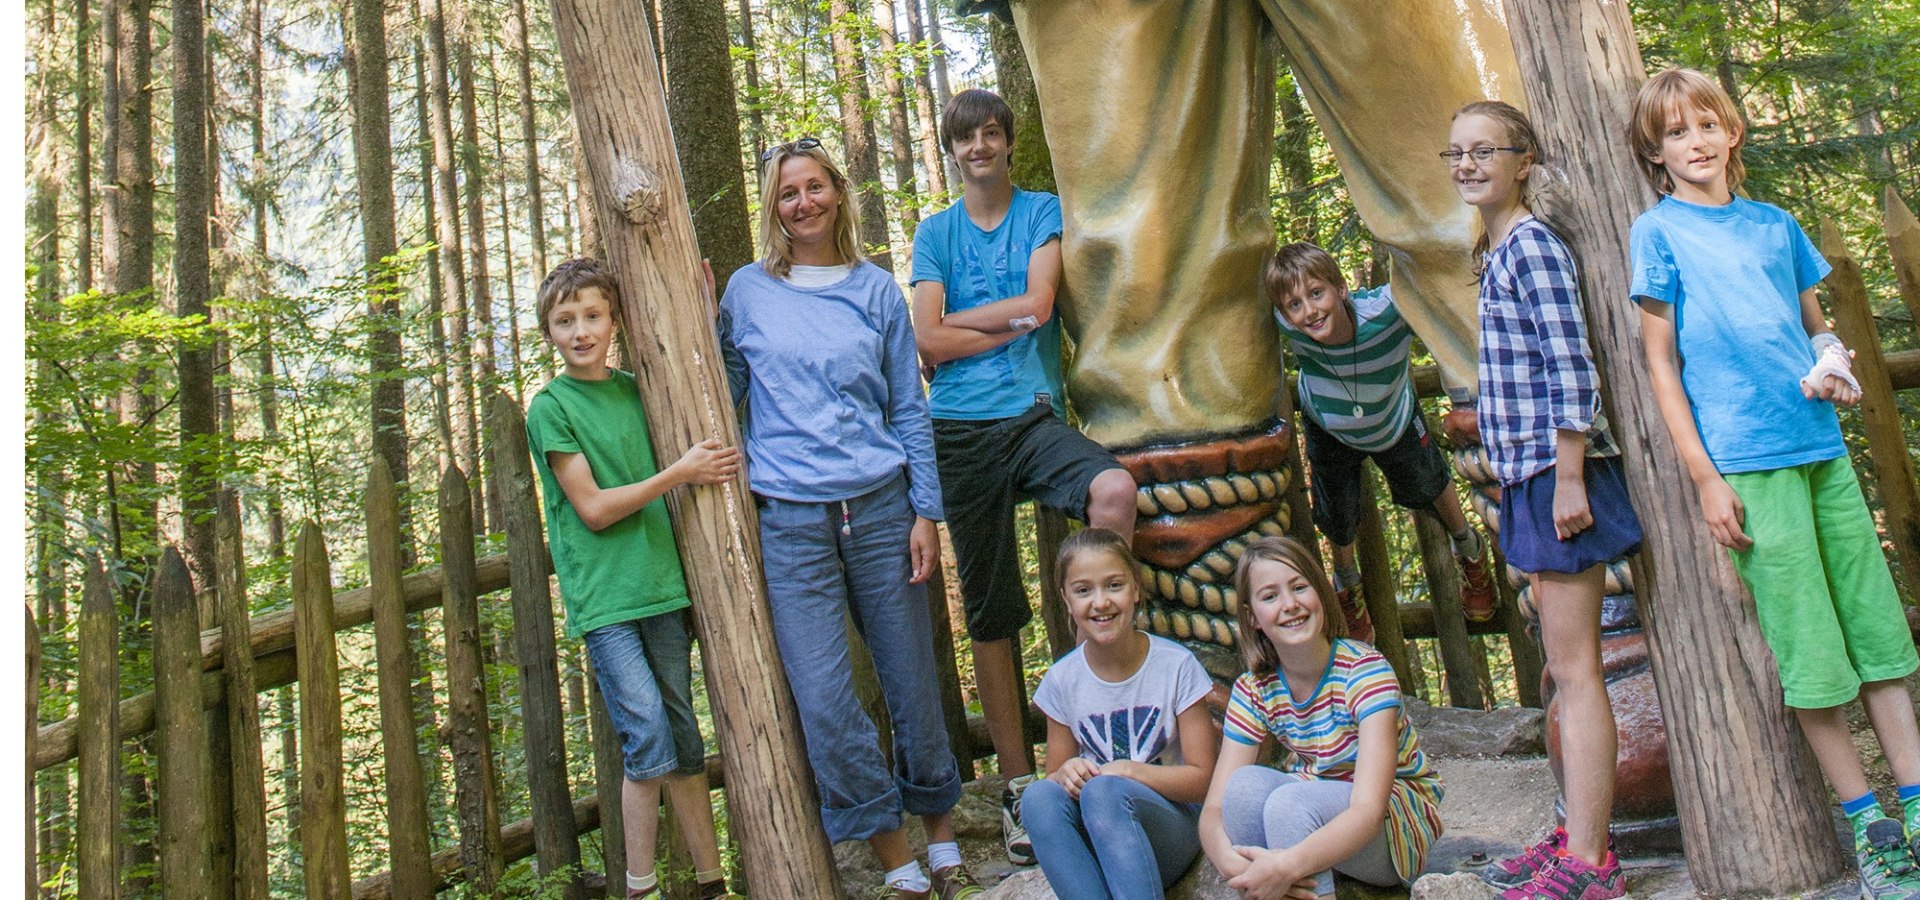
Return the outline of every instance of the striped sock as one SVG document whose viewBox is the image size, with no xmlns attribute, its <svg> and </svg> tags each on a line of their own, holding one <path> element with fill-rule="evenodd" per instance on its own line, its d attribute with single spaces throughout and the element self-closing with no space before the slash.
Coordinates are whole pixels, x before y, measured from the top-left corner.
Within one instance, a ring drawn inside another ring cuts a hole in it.
<svg viewBox="0 0 1920 900">
<path fill-rule="evenodd" d="M 1871 790 L 1864 794 L 1842 803 L 1841 807 L 1852 827 L 1857 848 L 1865 846 L 1865 830 L 1871 823 L 1885 818 L 1884 813 L 1875 795 Z"/>
</svg>

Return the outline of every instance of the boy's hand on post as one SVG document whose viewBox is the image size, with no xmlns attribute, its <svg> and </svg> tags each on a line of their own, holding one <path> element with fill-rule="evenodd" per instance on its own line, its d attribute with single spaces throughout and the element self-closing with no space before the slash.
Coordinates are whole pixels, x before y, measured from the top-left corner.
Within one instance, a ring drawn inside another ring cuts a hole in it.
<svg viewBox="0 0 1920 900">
<path fill-rule="evenodd" d="M 740 460 L 738 448 L 722 446 L 718 439 L 708 438 L 691 447 L 673 466 L 683 477 L 683 483 L 703 485 L 719 484 L 729 480 L 739 472 Z"/>
<path fill-rule="evenodd" d="M 1699 486 L 1703 516 L 1715 541 L 1725 547 L 1735 550 L 1746 550 L 1753 546 L 1753 540 L 1744 533 L 1744 505 L 1735 491 L 1725 482 L 1724 478 L 1717 476 Z"/>
<path fill-rule="evenodd" d="M 940 542 L 936 522 L 923 516 L 916 516 L 910 535 L 910 556 L 912 572 L 909 583 L 920 584 L 927 582 L 934 567 L 940 564 Z"/>
<path fill-rule="evenodd" d="M 1477 412 L 1474 408 L 1456 406 L 1441 417 L 1441 429 L 1443 434 L 1454 447 L 1460 448 L 1469 447 L 1480 443 L 1480 434 L 1477 419 Z"/>
</svg>

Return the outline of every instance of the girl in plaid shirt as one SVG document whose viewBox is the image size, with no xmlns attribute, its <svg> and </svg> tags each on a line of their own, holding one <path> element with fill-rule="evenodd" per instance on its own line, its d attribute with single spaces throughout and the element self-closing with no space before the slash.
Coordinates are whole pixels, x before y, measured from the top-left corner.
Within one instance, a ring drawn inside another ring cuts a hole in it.
<svg viewBox="0 0 1920 900">
<path fill-rule="evenodd" d="M 1625 896 L 1624 878 L 1608 837 L 1616 757 L 1616 731 L 1600 663 L 1599 622 L 1605 563 L 1636 551 L 1641 537 L 1600 407 L 1596 373 L 1586 339 L 1573 257 L 1562 240 L 1528 211 L 1528 189 L 1540 157 L 1538 137 L 1524 113 L 1501 101 L 1479 101 L 1456 113 L 1444 157 L 1462 199 L 1478 210 L 1485 233 L 1480 243 L 1480 335 L 1478 420 L 1480 435 L 1501 486 L 1499 541 L 1511 564 L 1531 574 L 1547 659 L 1561 705 L 1562 771 L 1566 824 L 1516 858 L 1491 865 L 1482 876 L 1503 891 L 1504 900 L 1598 900 Z"/>
</svg>

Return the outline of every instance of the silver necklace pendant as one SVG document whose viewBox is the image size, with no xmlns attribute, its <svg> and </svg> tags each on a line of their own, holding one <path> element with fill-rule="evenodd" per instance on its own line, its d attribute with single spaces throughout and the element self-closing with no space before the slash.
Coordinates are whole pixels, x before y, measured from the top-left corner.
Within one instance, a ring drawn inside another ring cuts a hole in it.
<svg viewBox="0 0 1920 900">
<path fill-rule="evenodd" d="M 1357 419 L 1363 417 L 1363 410 L 1361 405 L 1356 402 L 1352 409 L 1352 416 Z"/>
</svg>

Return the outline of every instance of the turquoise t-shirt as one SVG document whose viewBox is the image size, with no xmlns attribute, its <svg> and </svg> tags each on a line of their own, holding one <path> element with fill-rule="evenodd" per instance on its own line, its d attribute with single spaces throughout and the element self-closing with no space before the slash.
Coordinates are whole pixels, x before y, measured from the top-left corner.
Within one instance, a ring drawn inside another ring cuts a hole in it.
<svg viewBox="0 0 1920 900">
<path fill-rule="evenodd" d="M 688 607 L 690 603 L 664 497 L 597 532 L 588 528 L 575 511 L 552 472 L 547 453 L 583 453 L 597 483 L 603 489 L 641 482 L 657 473 L 643 408 L 632 374 L 611 369 L 609 379 L 587 382 L 560 373 L 536 394 L 527 410 L 528 441 L 539 477 L 552 556 L 565 610 L 565 633 L 574 638 L 606 625 L 645 618 Z"/>
<path fill-rule="evenodd" d="M 1063 233 L 1059 199 L 1053 194 L 1016 189 L 1006 217 L 991 231 L 983 231 L 969 219 L 962 200 L 921 222 L 914 238 L 911 284 L 930 281 L 944 285 L 946 312 L 960 311 L 1026 293 L 1030 254 Z M 1056 413 L 1065 417 L 1061 380 L 1059 317 L 1055 316 L 1044 326 L 992 350 L 942 364 L 934 372 L 929 401 L 933 418 L 977 421 L 1019 416 L 1032 407 L 1038 394 L 1048 394 Z"/>
<path fill-rule="evenodd" d="M 1804 398 L 1798 382 L 1816 362 L 1800 313 L 1799 293 L 1819 283 L 1831 270 L 1791 215 L 1775 206 L 1738 197 L 1723 207 L 1704 206 L 1666 197 L 1638 217 L 1631 228 L 1631 296 L 1672 304 L 1681 379 L 1710 462 L 1723 474 L 1770 470 L 1841 457 L 1846 451 L 1832 403 Z"/>
</svg>

